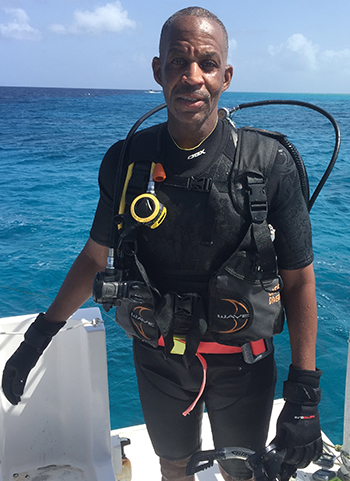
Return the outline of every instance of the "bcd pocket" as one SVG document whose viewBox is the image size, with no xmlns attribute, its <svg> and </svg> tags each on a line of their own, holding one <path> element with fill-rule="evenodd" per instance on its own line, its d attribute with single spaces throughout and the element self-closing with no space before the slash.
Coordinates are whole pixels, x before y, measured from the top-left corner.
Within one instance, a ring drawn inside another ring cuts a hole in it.
<svg viewBox="0 0 350 481">
<path fill-rule="evenodd" d="M 271 279 L 258 279 L 259 275 L 254 254 L 250 255 L 245 251 L 240 251 L 233 254 L 218 270 L 211 278 L 209 286 L 209 329 L 215 341 L 222 344 L 235 345 L 264 338 L 269 338 L 283 330 L 284 314 L 281 299 L 282 279 L 278 277 Z"/>
<path fill-rule="evenodd" d="M 130 282 L 128 295 L 119 301 L 116 312 L 116 321 L 126 332 L 129 337 L 135 337 L 149 344 L 154 347 L 158 347 L 159 330 L 155 320 L 155 304 L 153 295 L 151 289 L 143 282 Z"/>
</svg>

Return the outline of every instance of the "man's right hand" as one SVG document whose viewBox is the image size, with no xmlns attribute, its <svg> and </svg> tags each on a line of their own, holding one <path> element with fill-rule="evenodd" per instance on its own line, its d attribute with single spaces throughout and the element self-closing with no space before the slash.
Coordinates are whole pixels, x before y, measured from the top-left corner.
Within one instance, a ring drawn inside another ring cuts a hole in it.
<svg viewBox="0 0 350 481">
<path fill-rule="evenodd" d="M 29 327 L 24 336 L 25 340 L 20 345 L 13 355 L 9 359 L 6 364 L 3 372 L 2 385 L 3 392 L 11 404 L 16 405 L 20 402 L 24 389 L 26 381 L 31 370 L 36 364 L 39 358 L 51 341 L 53 336 L 65 325 L 65 322 L 58 322 L 56 323 L 47 321 L 42 312 Z"/>
<path fill-rule="evenodd" d="M 23 341 L 17 350 L 9 359 L 6 364 L 3 372 L 2 385 L 3 392 L 11 404 L 16 405 L 20 402 L 28 375 L 31 370 L 36 364 L 41 354 L 34 348 L 25 341 Z"/>
</svg>

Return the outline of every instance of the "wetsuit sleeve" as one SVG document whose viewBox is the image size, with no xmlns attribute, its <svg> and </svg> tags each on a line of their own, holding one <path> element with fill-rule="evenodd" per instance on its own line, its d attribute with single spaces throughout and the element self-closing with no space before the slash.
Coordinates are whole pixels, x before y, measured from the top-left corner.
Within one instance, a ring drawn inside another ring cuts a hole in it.
<svg viewBox="0 0 350 481">
<path fill-rule="evenodd" d="M 276 230 L 275 248 L 277 255 L 279 268 L 282 269 L 292 270 L 302 268 L 312 263 L 313 259 L 312 240 L 311 224 L 307 206 L 302 193 L 300 184 L 299 175 L 294 161 L 289 153 L 281 146 L 278 150 L 274 164 L 271 172 L 268 191 L 272 192 L 272 199 L 269 200 L 270 210 L 268 217 L 268 221 Z"/>
<path fill-rule="evenodd" d="M 99 180 L 100 196 L 90 233 L 91 238 L 100 245 L 109 246 L 110 230 L 113 212 L 113 202 L 116 177 L 116 173 L 122 145 L 122 142 L 118 142 L 111 147 L 107 152 L 104 157 L 101 164 L 99 174 Z"/>
</svg>

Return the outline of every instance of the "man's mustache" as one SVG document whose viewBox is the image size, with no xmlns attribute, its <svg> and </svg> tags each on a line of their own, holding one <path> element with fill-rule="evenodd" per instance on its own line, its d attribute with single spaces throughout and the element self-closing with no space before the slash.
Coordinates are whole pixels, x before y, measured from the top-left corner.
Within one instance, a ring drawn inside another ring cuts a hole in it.
<svg viewBox="0 0 350 481">
<path fill-rule="evenodd" d="M 188 87 L 181 87 L 174 90 L 174 94 L 177 95 L 193 95 L 197 97 L 202 100 L 208 100 L 209 98 L 209 94 L 200 90 L 194 88 Z"/>
</svg>

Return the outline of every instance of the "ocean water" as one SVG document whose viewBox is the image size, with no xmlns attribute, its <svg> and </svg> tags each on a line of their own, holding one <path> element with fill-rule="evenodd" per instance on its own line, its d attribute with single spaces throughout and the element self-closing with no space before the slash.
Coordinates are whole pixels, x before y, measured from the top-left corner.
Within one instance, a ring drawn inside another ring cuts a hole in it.
<svg viewBox="0 0 350 481">
<path fill-rule="evenodd" d="M 87 240 L 99 194 L 97 180 L 99 165 L 106 150 L 116 141 L 124 137 L 137 119 L 147 111 L 163 102 L 163 95 L 138 91 L 27 88 L 0 87 L 0 254 L 1 276 L 0 317 L 25 314 L 46 310 L 61 284 L 71 264 Z M 350 290 L 349 283 L 350 255 L 349 231 L 350 189 L 350 95 L 303 95 L 244 93 L 223 93 L 220 105 L 230 107 L 247 102 L 268 99 L 290 99 L 313 103 L 325 109 L 338 121 L 342 134 L 340 154 L 329 179 L 311 211 L 313 229 L 319 322 L 317 365 L 324 373 L 322 377 L 323 398 L 320 407 L 322 427 L 334 443 L 342 443 L 345 375 L 350 322 L 348 318 Z M 296 146 L 304 159 L 312 192 L 328 164 L 334 148 L 334 131 L 330 122 L 317 112 L 294 106 L 270 106 L 247 109 L 235 113 L 232 118 L 238 126 L 249 125 L 284 132 Z M 113 319 L 114 311 L 103 315 L 106 324 L 111 417 L 112 428 L 142 423 L 143 419 L 138 397 L 132 357 L 131 342 Z M 280 397 L 290 362 L 288 334 L 286 330 L 275 339 L 278 376 L 276 397 Z M 146 122 L 144 126 L 165 120 L 165 111 L 161 111 Z M 85 306 L 95 305 L 91 299 Z"/>
</svg>

